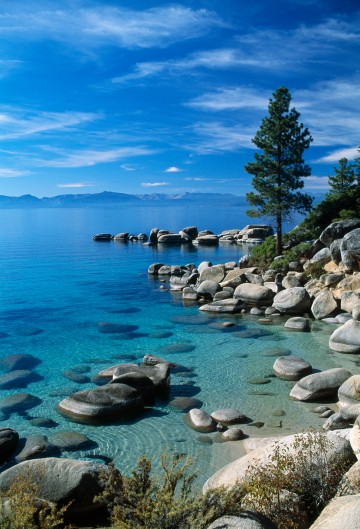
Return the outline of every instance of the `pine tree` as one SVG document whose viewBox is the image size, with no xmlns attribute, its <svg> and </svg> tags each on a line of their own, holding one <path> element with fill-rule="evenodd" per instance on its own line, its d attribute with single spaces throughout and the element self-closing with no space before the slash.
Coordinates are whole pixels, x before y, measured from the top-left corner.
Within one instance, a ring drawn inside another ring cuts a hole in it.
<svg viewBox="0 0 360 529">
<path fill-rule="evenodd" d="M 277 238 L 276 252 L 279 256 L 282 252 L 282 222 L 288 218 L 293 211 L 305 213 L 311 209 L 312 199 L 309 195 L 297 191 L 303 188 L 304 184 L 302 178 L 311 175 L 311 168 L 303 162 L 303 151 L 309 147 L 312 139 L 308 129 L 298 122 L 300 115 L 295 108 L 290 109 L 291 96 L 289 90 L 284 87 L 279 87 L 273 94 L 269 101 L 268 114 L 262 121 L 261 125 L 252 141 L 262 153 L 256 152 L 254 156 L 255 161 L 245 165 L 245 170 L 250 174 L 254 175 L 252 184 L 257 193 L 251 192 L 246 195 L 248 203 L 255 208 L 248 210 L 247 214 L 254 217 L 265 216 L 273 218 L 276 222 Z"/>
<path fill-rule="evenodd" d="M 356 177 L 355 178 L 354 164 L 348 164 L 347 158 L 343 158 L 339 160 L 339 167 L 334 167 L 334 176 L 328 176 L 330 187 L 330 194 L 343 194 L 352 189 L 354 185 Z"/>
<path fill-rule="evenodd" d="M 354 159 L 354 171 L 355 185 L 360 186 L 360 156 Z M 357 150 L 359 150 L 358 151 L 360 155 L 360 145 Z"/>
</svg>

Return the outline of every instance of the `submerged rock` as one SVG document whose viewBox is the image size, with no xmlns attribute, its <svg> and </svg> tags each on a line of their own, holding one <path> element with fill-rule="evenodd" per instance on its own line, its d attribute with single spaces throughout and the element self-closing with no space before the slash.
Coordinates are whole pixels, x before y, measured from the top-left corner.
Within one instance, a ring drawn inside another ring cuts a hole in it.
<svg viewBox="0 0 360 529">
<path fill-rule="evenodd" d="M 35 357 L 30 354 L 19 353 L 10 355 L 0 358 L 0 368 L 4 370 L 4 371 L 23 370 L 23 369 L 30 370 L 38 365 L 41 361 Z"/>
<path fill-rule="evenodd" d="M 17 447 L 19 439 L 18 433 L 14 430 L 10 428 L 0 428 L 0 465 L 7 461 L 10 457 Z"/>
<path fill-rule="evenodd" d="M 17 370 L 11 371 L 0 376 L 0 389 L 22 388 L 27 387 L 28 384 L 39 381 L 40 380 L 44 380 L 42 376 L 32 371 L 23 369 L 24 370 Z"/>
<path fill-rule="evenodd" d="M 2 412 L 6 415 L 9 415 L 13 413 L 18 413 L 22 411 L 30 409 L 39 405 L 43 401 L 37 397 L 27 393 L 19 393 L 17 394 L 11 395 L 0 399 L 0 412 Z"/>
</svg>

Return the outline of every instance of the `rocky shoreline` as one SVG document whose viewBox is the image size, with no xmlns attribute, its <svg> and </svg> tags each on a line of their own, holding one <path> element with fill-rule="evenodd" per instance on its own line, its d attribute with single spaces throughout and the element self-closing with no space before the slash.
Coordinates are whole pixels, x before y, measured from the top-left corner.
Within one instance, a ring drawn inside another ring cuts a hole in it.
<svg viewBox="0 0 360 529">
<path fill-rule="evenodd" d="M 309 333 L 317 319 L 334 328 L 329 340 L 329 350 L 348 355 L 360 354 L 360 220 L 337 222 L 326 228 L 317 241 L 313 241 L 307 254 L 288 264 L 288 269 L 281 272 L 274 269 L 263 271 L 249 264 L 249 256 L 244 256 L 240 261 L 214 265 L 210 262 L 174 266 L 156 262 L 148 268 L 148 275 L 159 281 L 161 290 L 169 291 L 182 298 L 184 305 L 196 304 L 203 313 L 226 315 L 227 319 L 216 323 L 222 328 L 234 326 L 231 315 L 250 314 L 263 325 L 270 324 L 281 316 L 289 316 L 284 325 L 289 331 Z M 24 445 L 19 444 L 19 433 L 9 428 L 0 428 L 0 491 L 6 491 L 13 477 L 42 474 L 45 485 L 40 489 L 41 498 L 59 505 L 72 501 L 70 519 L 76 521 L 79 516 L 89 516 L 105 507 L 92 501 L 101 491 L 100 479 L 105 467 L 99 463 L 60 458 L 61 452 L 91 445 L 91 439 L 68 432 L 62 432 L 47 439 L 43 436 L 26 440 Z M 152 355 L 146 355 L 141 363 L 117 364 L 101 371 L 91 380 L 97 387 L 76 392 L 59 402 L 58 411 L 71 420 L 94 424 L 139 416 L 158 399 L 168 399 L 171 373 L 188 373 L 187 368 Z M 360 376 L 341 367 L 315 372 L 310 363 L 292 353 L 285 356 L 277 356 L 273 366 L 274 377 L 294 382 L 289 398 L 305 402 L 324 402 L 313 410 L 324 419 L 323 430 L 331 442 L 332 452 L 342 461 L 355 461 L 360 458 Z M 216 486 L 229 487 L 244 479 L 248 468 L 256 462 L 266 463 L 271 460 L 274 438 L 244 438 L 243 427 L 249 420 L 240 410 L 229 407 L 208 412 L 202 409 L 202 402 L 192 397 L 179 397 L 168 403 L 186 414 L 186 425 L 204 434 L 215 432 L 222 441 L 242 441 L 247 454 L 215 473 L 205 484 L 204 491 Z M 257 242 L 271 233 L 268 227 L 251 225 L 241 230 L 228 230 L 219 235 L 202 232 L 193 227 L 184 229 L 178 234 L 153 229 L 148 244 L 242 244 L 246 242 Z M 360 462 L 354 465 L 344 478 L 345 484 L 334 501 L 339 506 L 332 509 L 326 528 L 342 526 L 333 510 L 344 513 L 350 503 L 354 519 L 360 519 Z M 9 371 L 1 377 L 5 388 L 17 377 L 28 380 L 37 361 L 29 355 L 12 355 L 1 360 Z M 94 240 L 127 242 L 146 241 L 140 235 L 135 238 L 128 234 L 99 234 Z M 23 393 L 24 402 L 10 402 L 1 411 L 5 415 L 24 406 L 30 408 L 38 404 L 31 395 Z M 125 325 L 100 322 L 98 332 L 103 333 L 120 333 L 130 330 Z M 238 518 L 230 516 L 213 523 L 209 528 L 228 527 L 246 527 Z M 285 436 L 279 441 L 295 452 L 294 436 Z M 314 264 L 323 271 L 318 277 L 311 277 L 309 272 Z M 75 371 L 65 376 L 86 377 L 85 373 Z M 356 528 L 356 522 L 350 516 L 347 527 Z M 271 527 L 259 520 L 256 529 Z M 312 528 L 323 527 L 321 519 Z M 327 407 L 329 400 L 338 404 Z M 302 529 L 310 525 L 297 526 Z"/>
</svg>

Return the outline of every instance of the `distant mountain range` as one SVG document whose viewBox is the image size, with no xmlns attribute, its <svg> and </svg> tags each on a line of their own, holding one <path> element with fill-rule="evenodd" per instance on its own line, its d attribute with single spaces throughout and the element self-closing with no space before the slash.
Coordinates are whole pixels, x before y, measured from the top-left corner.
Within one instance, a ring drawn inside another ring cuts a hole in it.
<svg viewBox="0 0 360 529">
<path fill-rule="evenodd" d="M 191 193 L 167 194 L 156 193 L 154 194 L 141 194 L 135 195 L 105 191 L 100 193 L 76 194 L 68 194 L 49 197 L 38 198 L 31 195 L 23 195 L 19 197 L 13 197 L 0 195 L 0 209 L 52 208 L 87 208 L 129 206 L 152 206 L 187 205 L 206 206 L 210 205 L 233 206 L 243 206 L 247 204 L 245 197 L 231 194 L 211 193 Z"/>
</svg>

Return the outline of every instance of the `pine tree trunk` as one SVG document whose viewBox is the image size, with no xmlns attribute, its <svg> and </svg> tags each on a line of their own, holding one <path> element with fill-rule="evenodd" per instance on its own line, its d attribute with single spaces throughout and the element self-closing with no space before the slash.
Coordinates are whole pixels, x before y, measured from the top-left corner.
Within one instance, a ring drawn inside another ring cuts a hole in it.
<svg viewBox="0 0 360 529">
<path fill-rule="evenodd" d="M 276 229 L 277 233 L 276 248 L 276 253 L 278 256 L 282 254 L 282 217 L 280 212 L 278 212 L 276 220 Z"/>
</svg>

